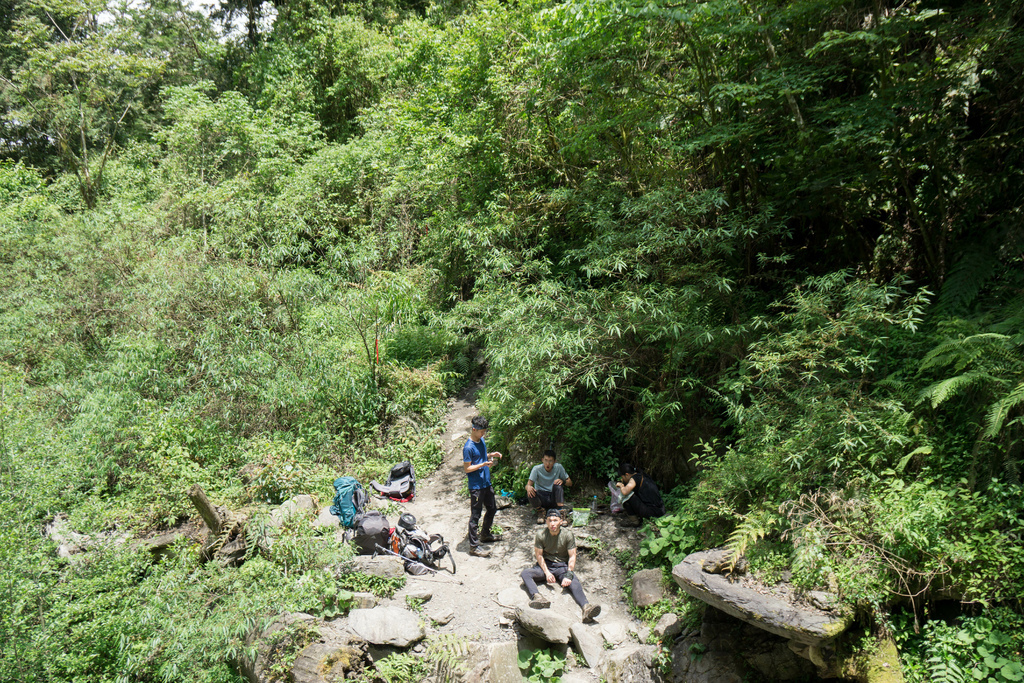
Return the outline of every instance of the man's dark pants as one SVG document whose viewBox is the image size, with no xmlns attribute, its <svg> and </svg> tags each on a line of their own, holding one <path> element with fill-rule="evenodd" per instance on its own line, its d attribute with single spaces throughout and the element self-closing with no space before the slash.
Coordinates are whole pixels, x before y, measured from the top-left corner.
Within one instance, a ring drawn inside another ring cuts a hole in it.
<svg viewBox="0 0 1024 683">
<path fill-rule="evenodd" d="M 469 542 L 472 549 L 480 546 L 480 537 L 478 533 L 478 526 L 482 512 L 486 507 L 486 513 L 483 518 L 482 531 L 484 536 L 490 534 L 493 521 L 496 511 L 496 503 L 493 488 L 489 486 L 485 488 L 470 490 L 471 502 L 471 515 L 469 523 Z"/>
<path fill-rule="evenodd" d="M 543 510 L 562 507 L 564 502 L 564 488 L 560 485 L 554 485 L 552 490 L 546 491 L 539 489 L 535 489 L 535 494 L 532 498 L 528 498 L 531 505 L 535 508 Z"/>
<path fill-rule="evenodd" d="M 528 593 L 531 598 L 538 593 L 537 582 L 545 583 L 546 579 L 543 571 L 537 563 L 533 566 L 522 571 L 521 577 Z M 568 588 L 577 604 L 582 607 L 588 603 L 579 580 L 574 576 Z M 567 563 L 561 562 L 546 562 L 548 569 L 556 577 L 556 583 L 559 587 L 563 578 L 568 569 Z"/>
</svg>

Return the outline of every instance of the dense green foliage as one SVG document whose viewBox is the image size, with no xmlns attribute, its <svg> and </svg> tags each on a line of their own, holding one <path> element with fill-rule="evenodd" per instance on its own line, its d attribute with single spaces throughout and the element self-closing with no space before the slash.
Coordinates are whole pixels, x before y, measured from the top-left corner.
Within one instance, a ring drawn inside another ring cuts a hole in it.
<svg viewBox="0 0 1024 683">
<path fill-rule="evenodd" d="M 799 586 L 833 588 L 879 631 L 896 633 L 911 678 L 1019 675 L 1024 548 L 1024 230 L 1023 8 L 1016 2 L 794 0 L 437 2 L 221 3 L 210 18 L 166 2 L 123 5 L 97 0 L 0 0 L 0 512 L 6 521 L 0 536 L 0 678 L 7 680 L 238 680 L 234 664 L 252 625 L 285 609 L 338 610 L 340 590 L 363 579 L 334 579 L 317 568 L 338 561 L 317 538 L 297 528 L 235 570 L 201 564 L 186 548 L 157 565 L 111 539 L 144 536 L 179 525 L 192 513 L 184 491 L 199 482 L 215 502 L 255 513 L 303 491 L 327 500 L 338 472 L 373 478 L 404 458 L 428 472 L 441 455 L 432 438 L 445 400 L 483 363 L 488 369 L 480 406 L 492 417 L 492 443 L 511 456 L 496 480 L 514 489 L 539 450 L 554 445 L 580 483 L 601 485 L 619 461 L 634 460 L 663 484 L 670 514 L 646 527 L 641 561 L 665 567 L 695 549 L 726 543 L 766 578 L 790 570 Z M 112 541 L 82 558 L 59 559 L 39 531 L 61 513 L 76 531 Z M 958 599 L 970 612 L 957 624 L 933 617 L 939 598 Z M 414 663 L 396 658 L 382 678 L 403 675 Z"/>
</svg>

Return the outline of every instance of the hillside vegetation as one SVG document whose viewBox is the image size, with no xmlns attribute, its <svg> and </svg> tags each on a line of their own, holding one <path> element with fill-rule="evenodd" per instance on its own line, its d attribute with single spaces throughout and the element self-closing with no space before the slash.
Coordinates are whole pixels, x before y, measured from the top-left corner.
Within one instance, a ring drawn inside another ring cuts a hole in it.
<svg viewBox="0 0 1024 683">
<path fill-rule="evenodd" d="M 520 488 L 539 452 L 553 444 L 569 469 L 599 488 L 621 460 L 637 463 L 662 484 L 670 514 L 646 526 L 640 564 L 667 568 L 694 550 L 727 544 L 766 577 L 790 570 L 796 585 L 835 589 L 877 637 L 895 637 L 908 681 L 1023 679 L 1024 585 L 1024 5 L 1015 1 L 705 0 L 239 2 L 222 0 L 209 17 L 166 0 L 127 4 L 96 0 L 0 0 L 0 558 L 0 681 L 239 681 L 234 663 L 252 626 L 288 608 L 321 614 L 337 608 L 338 584 L 320 568 L 340 559 L 305 528 L 286 528 L 282 539 L 235 570 L 202 563 L 189 551 L 157 564 L 125 544 L 62 560 L 40 530 L 59 513 L 81 534 L 142 537 L 176 527 L 194 514 L 185 493 L 198 482 L 216 503 L 256 513 L 297 493 L 315 493 L 326 505 L 334 476 L 381 477 L 392 462 L 411 458 L 424 474 L 440 461 L 434 436 L 448 396 L 486 369 L 481 405 L 492 421 L 491 446 L 513 455 L 495 474 L 501 488 Z"/>
</svg>

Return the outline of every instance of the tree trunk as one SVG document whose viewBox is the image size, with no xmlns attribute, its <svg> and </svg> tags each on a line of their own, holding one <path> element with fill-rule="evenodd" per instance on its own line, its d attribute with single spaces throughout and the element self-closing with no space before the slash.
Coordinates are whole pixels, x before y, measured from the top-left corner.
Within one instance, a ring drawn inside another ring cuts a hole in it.
<svg viewBox="0 0 1024 683">
<path fill-rule="evenodd" d="M 188 496 L 192 503 L 196 507 L 213 536 L 219 537 L 223 529 L 226 516 L 213 505 L 208 499 L 203 489 L 199 484 L 195 484 L 189 491 Z"/>
</svg>

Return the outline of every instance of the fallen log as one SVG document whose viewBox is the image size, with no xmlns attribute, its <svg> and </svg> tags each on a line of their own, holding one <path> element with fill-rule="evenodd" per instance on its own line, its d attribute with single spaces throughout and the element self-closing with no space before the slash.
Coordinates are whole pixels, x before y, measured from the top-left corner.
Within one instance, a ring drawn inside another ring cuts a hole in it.
<svg viewBox="0 0 1024 683">
<path fill-rule="evenodd" d="M 206 525 L 214 536 L 220 536 L 224 522 L 226 521 L 226 515 L 209 501 L 203 489 L 199 484 L 195 484 L 188 493 L 189 499 L 198 510 Z"/>
<path fill-rule="evenodd" d="M 203 489 L 199 484 L 195 484 L 188 493 L 188 497 L 196 508 L 210 532 L 202 553 L 203 558 L 208 561 L 214 559 L 227 566 L 236 566 L 244 562 L 246 555 L 246 537 L 244 531 L 245 517 L 210 502 Z"/>
</svg>

